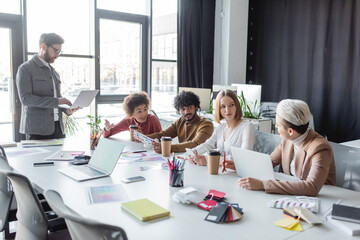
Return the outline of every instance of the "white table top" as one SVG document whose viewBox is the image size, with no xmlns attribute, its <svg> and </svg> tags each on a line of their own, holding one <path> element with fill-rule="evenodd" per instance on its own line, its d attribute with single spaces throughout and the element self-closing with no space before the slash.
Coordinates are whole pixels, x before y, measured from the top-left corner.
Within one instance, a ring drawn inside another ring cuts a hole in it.
<svg viewBox="0 0 360 240">
<path fill-rule="evenodd" d="M 349 141 L 341 143 L 340 144 L 352 147 L 360 148 L 360 139 L 357 140 Z"/>
<path fill-rule="evenodd" d="M 53 189 L 59 192 L 67 205 L 83 216 L 94 219 L 98 221 L 123 227 L 130 239 L 248 239 L 306 239 L 326 239 L 348 239 L 352 238 L 326 222 L 319 226 L 313 226 L 301 221 L 304 232 L 289 231 L 275 226 L 272 222 L 283 218 L 282 210 L 268 207 L 267 203 L 271 200 L 286 197 L 282 195 L 267 194 L 262 191 L 251 191 L 240 188 L 237 184 L 238 176 L 233 172 L 216 175 L 209 175 L 206 167 L 192 165 L 187 163 L 185 167 L 184 187 L 192 187 L 202 190 L 205 194 L 211 189 L 226 192 L 227 202 L 236 203 L 243 208 L 244 216 L 240 221 L 223 224 L 212 223 L 204 220 L 208 212 L 198 208 L 194 205 L 187 205 L 175 202 L 171 198 L 174 193 L 180 189 L 168 186 L 168 170 L 158 170 L 140 171 L 139 167 L 156 165 L 160 162 L 139 162 L 118 164 L 110 177 L 103 178 L 82 182 L 77 182 L 59 173 L 56 169 L 68 166 L 68 162 L 55 162 L 55 166 L 41 167 L 32 167 L 33 162 L 41 161 L 58 149 L 69 150 L 89 150 L 89 142 L 77 143 L 75 139 L 66 139 L 64 147 L 46 147 L 50 152 L 25 157 L 23 156 L 12 157 L 8 160 L 15 170 L 25 175 L 42 190 Z M 86 189 L 90 186 L 101 186 L 121 183 L 130 201 L 131 200 L 146 198 L 171 211 L 172 217 L 155 220 L 148 222 L 141 222 L 121 209 L 121 202 L 104 203 L 89 205 L 87 198 Z M 360 193 L 332 186 L 324 186 L 319 195 L 320 203 L 320 211 L 318 216 L 322 216 L 337 200 L 342 199 L 342 204 L 354 206 L 360 204 Z M 127 144 L 125 151 L 142 149 L 142 145 L 134 142 L 128 143 L 128 134 L 120 134 L 118 140 Z M 145 181 L 126 184 L 120 182 L 122 178 L 135 176 L 140 175 L 146 177 Z"/>
</svg>

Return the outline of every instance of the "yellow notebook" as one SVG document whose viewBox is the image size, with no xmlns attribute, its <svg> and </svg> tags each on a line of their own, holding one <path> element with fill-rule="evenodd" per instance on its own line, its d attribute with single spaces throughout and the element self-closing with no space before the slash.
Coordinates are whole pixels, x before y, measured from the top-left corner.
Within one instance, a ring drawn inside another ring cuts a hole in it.
<svg viewBox="0 0 360 240">
<path fill-rule="evenodd" d="M 170 211 L 167 210 L 163 208 L 151 201 L 146 198 L 127 202 L 121 204 L 122 209 L 123 209 L 142 221 L 147 221 L 170 215 Z"/>
</svg>

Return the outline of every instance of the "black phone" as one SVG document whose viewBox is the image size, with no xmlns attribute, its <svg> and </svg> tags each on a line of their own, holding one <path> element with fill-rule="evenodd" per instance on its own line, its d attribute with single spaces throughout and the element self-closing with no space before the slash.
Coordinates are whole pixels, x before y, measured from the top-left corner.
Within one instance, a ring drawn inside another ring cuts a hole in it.
<svg viewBox="0 0 360 240">
<path fill-rule="evenodd" d="M 53 166 L 54 164 L 54 162 L 51 162 L 48 161 L 44 162 L 37 162 L 33 163 L 34 168 L 35 167 L 40 166 Z"/>
</svg>

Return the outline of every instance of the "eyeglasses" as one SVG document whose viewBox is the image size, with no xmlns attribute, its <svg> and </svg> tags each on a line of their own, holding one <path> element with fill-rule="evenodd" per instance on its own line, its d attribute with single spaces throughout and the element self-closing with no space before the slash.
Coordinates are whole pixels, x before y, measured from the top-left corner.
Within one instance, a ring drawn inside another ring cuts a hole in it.
<svg viewBox="0 0 360 240">
<path fill-rule="evenodd" d="M 61 55 L 62 54 L 62 50 L 59 50 L 59 49 L 52 47 L 54 46 L 50 46 L 48 47 L 52 48 L 57 55 Z"/>
</svg>

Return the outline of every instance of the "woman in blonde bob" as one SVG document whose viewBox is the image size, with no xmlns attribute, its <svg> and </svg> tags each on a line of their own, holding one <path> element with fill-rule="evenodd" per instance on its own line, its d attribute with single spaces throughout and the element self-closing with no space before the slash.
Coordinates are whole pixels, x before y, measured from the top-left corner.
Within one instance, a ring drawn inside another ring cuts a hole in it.
<svg viewBox="0 0 360 240">
<path fill-rule="evenodd" d="M 207 165 L 206 157 L 203 155 L 199 155 L 209 150 L 217 148 L 226 155 L 226 159 L 231 159 L 231 152 L 230 147 L 233 146 L 245 149 L 253 150 L 255 143 L 255 129 L 252 123 L 249 122 L 242 119 L 243 116 L 240 103 L 236 94 L 231 90 L 221 90 L 216 97 L 215 121 L 220 124 L 214 131 L 211 137 L 204 143 L 192 149 L 195 156 L 188 156 L 189 162 L 199 165 Z M 228 164 L 232 165 L 231 160 Z M 226 121 L 220 121 L 224 119 Z"/>
</svg>

